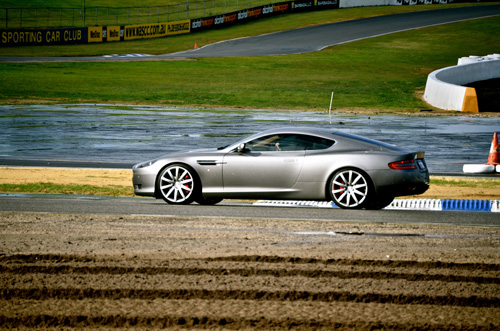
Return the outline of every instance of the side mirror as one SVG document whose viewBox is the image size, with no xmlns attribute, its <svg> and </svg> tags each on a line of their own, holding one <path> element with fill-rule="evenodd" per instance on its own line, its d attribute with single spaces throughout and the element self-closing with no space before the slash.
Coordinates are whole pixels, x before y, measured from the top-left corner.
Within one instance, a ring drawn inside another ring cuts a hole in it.
<svg viewBox="0 0 500 331">
<path fill-rule="evenodd" d="M 237 151 L 239 153 L 244 153 L 248 151 L 248 150 L 245 143 L 242 143 L 238 146 Z"/>
</svg>

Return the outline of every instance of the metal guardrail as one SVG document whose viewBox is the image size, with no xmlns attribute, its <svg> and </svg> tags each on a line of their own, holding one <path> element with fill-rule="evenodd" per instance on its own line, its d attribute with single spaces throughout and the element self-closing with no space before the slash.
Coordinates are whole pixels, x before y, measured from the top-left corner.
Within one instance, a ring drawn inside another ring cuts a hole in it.
<svg viewBox="0 0 500 331">
<path fill-rule="evenodd" d="M 170 5 L 143 7 L 87 7 L 83 6 L 79 8 L 46 7 L 32 8 L 0 8 L 0 29 L 74 27 L 144 24 L 166 22 L 200 18 L 239 10 L 277 2 L 272 0 L 200 0 Z"/>
</svg>

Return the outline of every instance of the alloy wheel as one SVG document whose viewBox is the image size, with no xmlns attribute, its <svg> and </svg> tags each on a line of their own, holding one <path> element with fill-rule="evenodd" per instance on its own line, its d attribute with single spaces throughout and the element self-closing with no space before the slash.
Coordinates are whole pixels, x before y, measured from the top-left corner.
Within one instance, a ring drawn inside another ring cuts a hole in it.
<svg viewBox="0 0 500 331">
<path fill-rule="evenodd" d="M 163 197 L 166 202 L 174 204 L 190 204 L 194 199 L 193 199 L 195 187 L 195 181 L 193 175 L 190 170 L 183 166 L 179 165 L 172 165 L 163 170 L 159 179 L 159 188 Z"/>
<path fill-rule="evenodd" d="M 367 200 L 369 189 L 368 181 L 363 174 L 356 170 L 352 169 L 346 169 L 340 171 L 335 174 L 331 182 L 331 191 L 334 202 L 340 207 L 354 209 L 363 207 L 363 203 Z"/>
</svg>

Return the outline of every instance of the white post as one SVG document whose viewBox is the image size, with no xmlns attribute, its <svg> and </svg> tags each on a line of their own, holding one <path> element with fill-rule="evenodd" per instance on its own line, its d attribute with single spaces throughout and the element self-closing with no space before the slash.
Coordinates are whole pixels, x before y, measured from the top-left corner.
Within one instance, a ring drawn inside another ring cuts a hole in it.
<svg viewBox="0 0 500 331">
<path fill-rule="evenodd" d="M 332 124 L 331 117 L 332 102 L 333 100 L 334 91 L 332 91 L 330 105 L 329 110 L 330 124 Z"/>
</svg>

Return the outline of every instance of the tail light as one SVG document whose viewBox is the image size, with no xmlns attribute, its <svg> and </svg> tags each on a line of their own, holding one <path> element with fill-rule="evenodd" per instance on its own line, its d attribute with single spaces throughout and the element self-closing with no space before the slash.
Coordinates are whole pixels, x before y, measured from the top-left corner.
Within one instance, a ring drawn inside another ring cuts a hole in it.
<svg viewBox="0 0 500 331">
<path fill-rule="evenodd" d="M 388 164 L 388 165 L 390 169 L 401 170 L 415 169 L 418 167 L 417 166 L 414 160 L 404 160 L 402 161 L 392 162 Z"/>
</svg>

